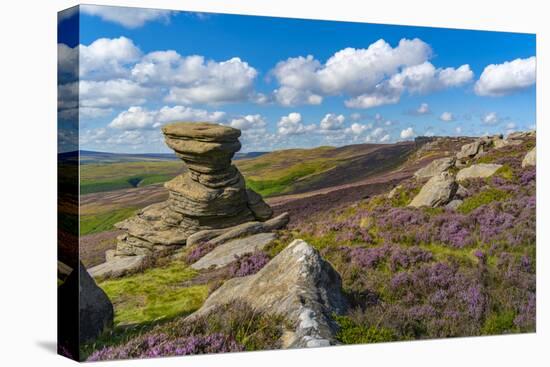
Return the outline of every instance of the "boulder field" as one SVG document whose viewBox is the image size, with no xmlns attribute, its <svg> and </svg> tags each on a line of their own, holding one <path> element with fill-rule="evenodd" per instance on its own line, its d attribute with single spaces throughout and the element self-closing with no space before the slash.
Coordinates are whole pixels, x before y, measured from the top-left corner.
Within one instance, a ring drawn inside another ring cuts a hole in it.
<svg viewBox="0 0 550 367">
<path fill-rule="evenodd" d="M 428 180 L 409 204 L 410 207 L 420 207 L 424 206 L 433 207 L 445 206 L 447 209 L 456 210 L 468 195 L 467 190 L 458 183 L 470 179 L 491 177 L 501 168 L 502 164 L 480 163 L 476 161 L 492 149 L 500 149 L 504 147 L 522 144 L 525 138 L 535 136 L 536 132 L 519 132 L 508 135 L 505 139 L 500 135 L 482 137 L 470 143 L 463 145 L 454 157 L 446 157 L 434 160 L 429 164 L 415 172 L 414 177 L 419 181 Z M 523 158 L 522 167 L 536 166 L 535 147 Z M 388 197 L 396 195 L 392 190 Z"/>
</svg>

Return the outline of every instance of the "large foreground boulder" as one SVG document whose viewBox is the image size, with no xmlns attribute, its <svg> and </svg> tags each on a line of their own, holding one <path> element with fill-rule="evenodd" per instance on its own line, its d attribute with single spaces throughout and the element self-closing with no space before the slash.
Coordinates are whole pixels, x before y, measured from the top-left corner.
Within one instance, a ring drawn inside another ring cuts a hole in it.
<svg viewBox="0 0 550 367">
<path fill-rule="evenodd" d="M 522 166 L 523 168 L 531 166 L 536 166 L 536 149 L 535 147 L 527 153 L 524 158 L 522 162 Z"/>
<path fill-rule="evenodd" d="M 457 174 L 457 181 L 463 181 L 467 179 L 478 178 L 485 178 L 491 176 L 503 166 L 499 164 L 495 164 L 481 163 L 480 164 L 476 164 L 466 168 L 461 169 Z"/>
<path fill-rule="evenodd" d="M 453 197 L 458 189 L 458 185 L 455 180 L 454 176 L 448 172 L 443 172 L 433 177 L 423 186 L 418 194 L 414 198 L 409 205 L 412 207 L 420 207 L 424 206 L 433 207 L 441 206 L 447 204 Z"/>
<path fill-rule="evenodd" d="M 426 166 L 416 171 L 414 175 L 417 180 L 424 180 L 428 179 L 445 171 L 454 166 L 455 161 L 455 157 L 446 157 L 444 158 L 436 159 L 430 163 Z"/>
<path fill-rule="evenodd" d="M 302 240 L 295 240 L 256 274 L 240 278 L 235 278 L 227 281 L 211 295 L 200 309 L 190 316 L 189 319 L 206 314 L 217 306 L 225 304 L 236 299 L 242 299 L 253 307 L 264 312 L 282 315 L 289 321 L 295 325 L 295 329 L 284 338 L 283 346 L 287 348 L 327 346 L 336 343 L 335 336 L 338 327 L 331 317 L 332 313 L 341 314 L 345 312 L 348 305 L 341 288 L 341 278 L 331 265 L 322 258 L 318 251 Z"/>
<path fill-rule="evenodd" d="M 71 328 L 78 328 L 79 333 L 78 338 L 80 343 L 88 342 L 95 339 L 113 326 L 114 310 L 111 302 L 103 290 L 97 286 L 94 280 L 88 273 L 84 266 L 80 263 L 78 269 L 73 271 L 62 285 L 58 289 L 60 305 L 59 306 L 60 312 L 59 317 L 64 317 L 73 313 L 73 309 L 78 311 L 78 325 L 66 325 L 66 330 L 62 327 L 59 331 L 60 335 L 71 332 Z M 75 304 L 77 299 L 79 305 Z"/>
</svg>

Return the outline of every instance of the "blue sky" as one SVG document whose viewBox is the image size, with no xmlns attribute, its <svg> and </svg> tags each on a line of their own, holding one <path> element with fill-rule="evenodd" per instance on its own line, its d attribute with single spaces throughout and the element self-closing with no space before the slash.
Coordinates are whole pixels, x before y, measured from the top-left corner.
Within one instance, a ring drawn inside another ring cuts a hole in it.
<svg viewBox="0 0 550 367">
<path fill-rule="evenodd" d="M 251 151 L 360 143 L 389 143 L 422 135 L 481 135 L 531 129 L 535 127 L 535 66 L 536 42 L 535 35 L 493 32 L 234 15 L 179 12 L 109 7 L 83 6 L 80 12 L 80 47 L 73 38 L 59 38 L 60 66 L 80 51 L 80 107 L 79 112 L 81 149 L 120 152 L 167 152 L 160 133 L 160 125 L 176 120 L 210 120 L 242 129 L 243 151 Z M 78 12 L 60 19 L 59 27 L 71 23 Z M 68 84 L 59 87 L 61 97 L 77 88 Z"/>
</svg>

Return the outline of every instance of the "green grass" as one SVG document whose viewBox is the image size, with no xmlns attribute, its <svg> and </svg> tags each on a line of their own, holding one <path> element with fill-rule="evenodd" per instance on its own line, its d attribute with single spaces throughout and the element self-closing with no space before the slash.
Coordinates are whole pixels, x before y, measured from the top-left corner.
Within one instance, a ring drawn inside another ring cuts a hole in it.
<svg viewBox="0 0 550 367">
<path fill-rule="evenodd" d="M 481 330 L 482 335 L 497 335 L 514 332 L 517 332 L 517 328 L 514 324 L 514 320 L 517 314 L 513 311 L 505 311 L 503 312 L 490 314 L 485 321 L 483 326 Z"/>
<path fill-rule="evenodd" d="M 337 339 L 344 344 L 363 344 L 370 343 L 387 342 L 395 340 L 396 338 L 392 331 L 386 328 L 380 327 L 370 326 L 359 324 L 354 321 L 349 317 L 344 316 L 334 316 L 340 328 L 336 336 Z"/>
<path fill-rule="evenodd" d="M 186 287 L 181 286 L 182 282 L 193 279 L 198 273 L 181 262 L 174 262 L 166 266 L 149 269 L 141 273 L 117 279 L 101 281 L 98 285 L 105 291 L 113 303 L 115 310 L 115 325 L 125 325 L 152 322 L 188 314 L 199 308 L 207 297 L 208 291 L 208 285 L 202 285 Z"/>
<path fill-rule="evenodd" d="M 250 177 L 246 179 L 246 185 L 263 196 L 271 196 L 283 193 L 291 189 L 293 183 L 305 177 L 323 172 L 333 167 L 333 163 L 325 161 L 314 161 L 308 162 L 299 163 L 279 172 L 280 176 L 273 179 L 257 179 Z"/>
<path fill-rule="evenodd" d="M 98 214 L 84 215 L 80 216 L 80 234 L 84 235 L 102 232 L 105 231 L 112 230 L 114 224 L 128 218 L 132 216 L 137 212 L 137 208 L 125 208 L 119 209 L 105 213 Z"/>
<path fill-rule="evenodd" d="M 86 194 L 116 190 L 148 185 L 167 181 L 183 171 L 184 167 L 183 163 L 178 161 L 145 161 L 141 162 L 110 163 L 96 164 L 88 164 L 80 166 L 80 194 Z"/>
<path fill-rule="evenodd" d="M 504 191 L 493 188 L 489 188 L 482 191 L 477 194 L 466 199 L 464 201 L 457 209 L 460 213 L 467 214 L 471 212 L 480 206 L 489 204 L 495 201 L 502 201 L 508 198 L 509 194 Z"/>
</svg>

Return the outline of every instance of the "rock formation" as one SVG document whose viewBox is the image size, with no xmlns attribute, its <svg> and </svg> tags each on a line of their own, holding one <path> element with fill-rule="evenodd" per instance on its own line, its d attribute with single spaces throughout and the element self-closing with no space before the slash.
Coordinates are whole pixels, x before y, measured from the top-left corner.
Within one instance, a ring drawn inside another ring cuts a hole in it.
<svg viewBox="0 0 550 367">
<path fill-rule="evenodd" d="M 423 180 L 428 179 L 445 171 L 454 166 L 455 161 L 455 157 L 443 157 L 445 158 L 436 159 L 428 164 L 428 165 L 416 171 L 414 175 L 417 180 Z"/>
<path fill-rule="evenodd" d="M 458 172 L 456 177 L 457 181 L 462 181 L 467 179 L 478 178 L 484 178 L 492 176 L 497 171 L 503 166 L 501 164 L 479 163 L 480 164 L 475 164 L 468 167 L 462 169 Z"/>
<path fill-rule="evenodd" d="M 522 164 L 521 164 L 523 168 L 531 166 L 536 166 L 536 147 L 535 147 L 527 153 L 522 161 Z"/>
<path fill-rule="evenodd" d="M 327 346 L 336 343 L 334 336 L 337 330 L 337 326 L 332 319 L 332 313 L 341 314 L 346 311 L 348 304 L 342 292 L 340 276 L 329 263 L 322 259 L 318 251 L 302 240 L 294 240 L 256 274 L 244 277 L 231 279 L 227 281 L 210 296 L 199 310 L 189 316 L 189 320 L 204 315 L 217 306 L 225 304 L 238 298 L 248 303 L 254 308 L 265 312 L 282 315 L 295 326 L 295 329 L 284 338 L 283 347 L 289 348 Z"/>
<path fill-rule="evenodd" d="M 408 206 L 415 207 L 419 207 L 424 206 L 435 207 L 447 204 L 454 196 L 458 188 L 458 184 L 456 183 L 454 175 L 453 175 L 448 172 L 443 172 L 438 175 L 434 176 L 422 187 L 420 191 L 411 202 Z"/>
<path fill-rule="evenodd" d="M 239 140 L 240 130 L 216 124 L 206 123 L 175 123 L 164 126 L 162 130 L 167 144 L 186 165 L 187 171 L 164 184 L 170 193 L 167 201 L 151 205 L 143 209 L 135 216 L 116 224 L 115 227 L 126 232 L 117 238 L 117 249 L 108 255 L 108 262 L 100 269 L 92 269 L 93 276 L 105 276 L 113 273 L 113 268 L 118 275 L 126 267 L 116 265 L 131 256 L 135 258 L 131 262 L 132 268 L 139 268 L 146 258 L 156 253 L 172 252 L 185 245 L 189 236 L 200 231 L 227 228 L 248 222 L 262 222 L 270 219 L 274 212 L 263 200 L 260 195 L 245 187 L 245 181 L 238 169 L 231 162 L 232 157 L 241 147 Z"/>
</svg>

